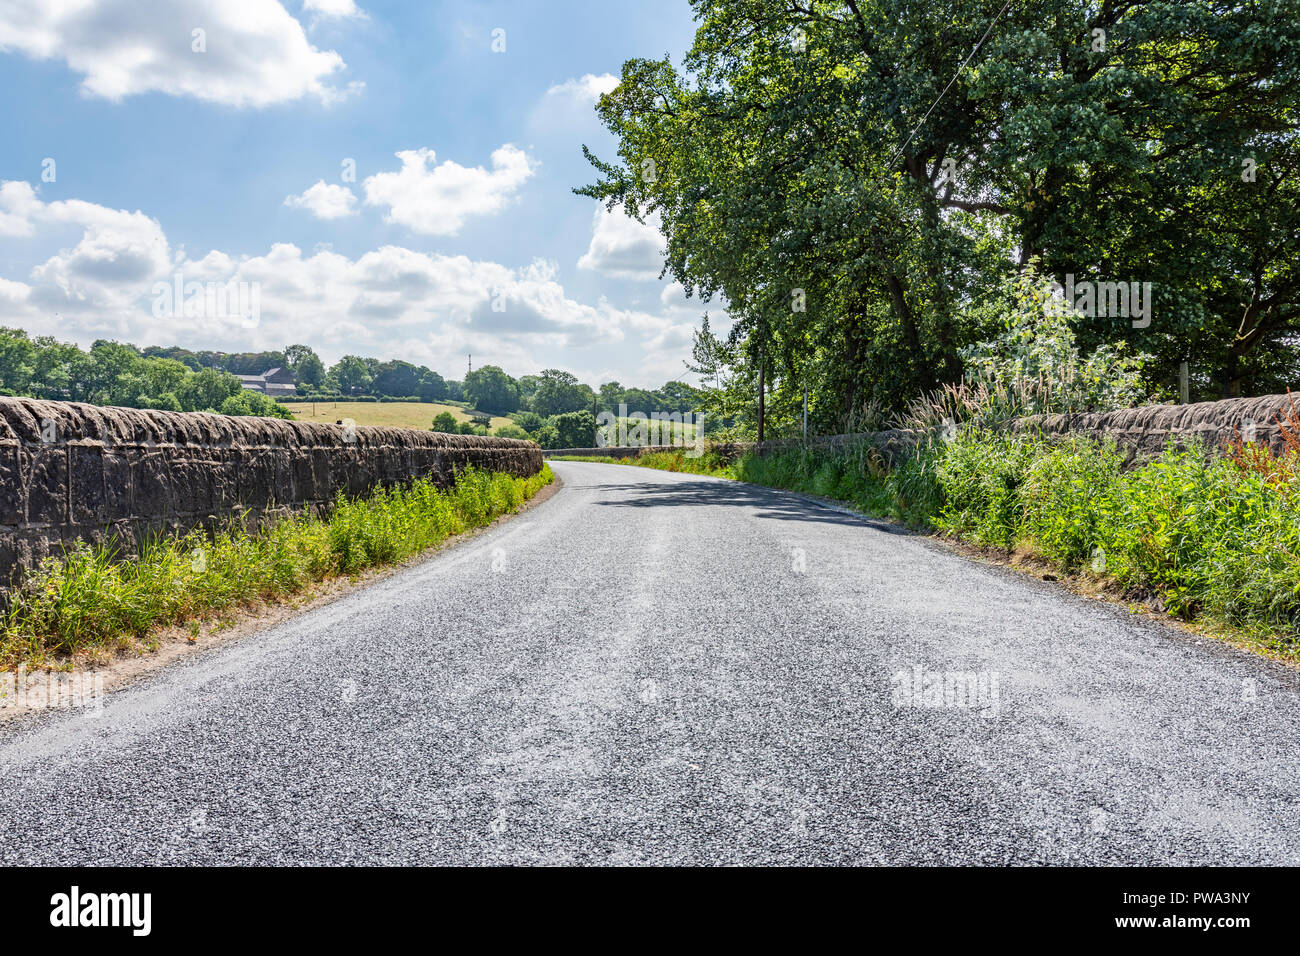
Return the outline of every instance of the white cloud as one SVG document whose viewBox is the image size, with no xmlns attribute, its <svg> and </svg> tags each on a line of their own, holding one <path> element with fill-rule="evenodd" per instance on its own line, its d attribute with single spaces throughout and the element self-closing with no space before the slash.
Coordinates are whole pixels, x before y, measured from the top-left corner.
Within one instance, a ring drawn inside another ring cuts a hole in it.
<svg viewBox="0 0 1300 956">
<path fill-rule="evenodd" d="M 464 167 L 450 160 L 435 164 L 435 152 L 429 148 L 401 151 L 396 154 L 402 163 L 401 171 L 380 173 L 367 178 L 364 183 L 367 204 L 388 206 L 387 221 L 404 225 L 416 232 L 432 235 L 456 235 L 468 218 L 498 212 L 506 206 L 517 190 L 534 172 L 534 163 L 524 152 L 509 143 L 491 153 L 492 169 Z"/>
<path fill-rule="evenodd" d="M 533 142 L 570 142 L 574 136 L 581 136 L 583 141 L 591 142 L 593 136 L 599 139 L 609 135 L 603 131 L 598 132 L 597 116 L 593 108 L 601 94 L 611 91 L 618 85 L 619 79 L 611 74 L 587 74 L 553 85 L 536 101 L 527 118 L 526 127 Z"/>
<path fill-rule="evenodd" d="M 137 0 L 10 0 L 0 6 L 0 51 L 16 51 L 38 59 L 59 59 L 84 77 L 81 88 L 86 95 L 115 100 L 152 91 L 241 107 L 261 107 L 312 95 L 327 103 L 362 87 L 354 82 L 342 91 L 328 81 L 346 66 L 337 52 L 318 50 L 310 44 L 301 24 L 276 0 L 173 0 L 167 3 L 142 3 Z M 203 52 L 194 51 L 196 30 L 202 30 Z"/>
<path fill-rule="evenodd" d="M 7 181 L 0 185 L 0 236 L 27 236 L 33 233 L 33 219 L 42 205 L 31 185 L 24 181 Z"/>
<path fill-rule="evenodd" d="M 26 302 L 31 292 L 31 287 L 23 283 L 0 278 L 0 309 L 6 304 L 13 305 Z"/>
<path fill-rule="evenodd" d="M 292 208 L 306 209 L 319 219 L 330 220 L 355 215 L 357 199 L 349 187 L 326 183 L 322 179 L 300 194 L 287 196 L 283 204 Z"/>
<path fill-rule="evenodd" d="M 365 17 L 364 12 L 359 9 L 353 0 L 303 0 L 303 12 L 311 12 L 323 18 L 334 18 Z"/>
<path fill-rule="evenodd" d="M 611 210 L 598 203 L 593 223 L 593 234 L 588 250 L 578 261 L 579 268 L 597 271 L 613 277 L 633 279 L 653 279 L 658 277 L 663 265 L 664 243 L 659 227 L 659 218 L 656 213 L 649 216 L 646 223 L 639 222 L 626 214 L 620 205 Z"/>
<path fill-rule="evenodd" d="M 618 86 L 620 78 L 608 73 L 598 75 L 586 74 L 576 79 L 570 79 L 562 83 L 551 86 L 547 91 L 547 96 L 556 96 L 571 99 L 581 103 L 594 104 L 602 94 L 610 92 Z"/>
<path fill-rule="evenodd" d="M 599 376 L 650 385 L 682 375 L 682 360 L 689 352 L 692 314 L 670 307 L 657 312 L 618 308 L 603 298 L 593 305 L 567 296 L 554 262 L 539 259 L 520 267 L 387 245 L 350 259 L 323 246 L 308 253 L 289 243 L 274 243 L 264 254 L 240 257 L 215 249 L 196 259 L 171 247 L 159 223 L 142 212 L 117 210 L 78 200 L 44 203 L 27 183 L 0 183 L 0 220 L 31 249 L 53 246 L 52 253 L 25 276 L 0 276 L 0 323 L 87 344 L 97 337 L 111 337 L 140 344 L 168 344 L 239 351 L 281 347 L 304 336 L 328 362 L 348 352 L 415 361 L 459 379 L 467 351 L 477 362 L 499 364 L 518 376 L 556 365 L 595 379 Z M 226 317 L 154 315 L 154 283 L 172 283 L 179 273 L 183 282 L 258 283 L 261 321 L 252 330 Z M 69 226 L 81 229 L 80 239 L 60 249 Z"/>
<path fill-rule="evenodd" d="M 25 182 L 0 183 L 0 233 L 26 237 L 60 233 L 69 226 L 82 228 L 81 239 L 71 247 L 62 249 L 33 269 L 25 292 L 12 287 L 23 283 L 8 283 L 3 298 L 10 308 L 21 302 L 42 314 L 84 311 L 104 317 L 122 314 L 134 305 L 134 289 L 167 273 L 170 261 L 169 244 L 159 223 L 139 211 L 117 210 L 79 200 L 42 202 L 33 188 Z"/>
</svg>

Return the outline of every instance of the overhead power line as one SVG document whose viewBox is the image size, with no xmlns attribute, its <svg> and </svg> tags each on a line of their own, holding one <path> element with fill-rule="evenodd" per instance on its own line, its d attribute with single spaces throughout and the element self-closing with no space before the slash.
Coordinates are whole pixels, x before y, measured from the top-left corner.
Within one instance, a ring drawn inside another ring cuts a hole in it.
<svg viewBox="0 0 1300 956">
<path fill-rule="evenodd" d="M 1006 0 L 998 14 L 991 20 L 985 32 L 950 80 L 899 149 L 897 154 L 890 161 L 889 166 L 905 152 L 906 148 L 959 76 L 988 37 L 993 27 L 1010 6 L 1011 0 Z"/>
</svg>

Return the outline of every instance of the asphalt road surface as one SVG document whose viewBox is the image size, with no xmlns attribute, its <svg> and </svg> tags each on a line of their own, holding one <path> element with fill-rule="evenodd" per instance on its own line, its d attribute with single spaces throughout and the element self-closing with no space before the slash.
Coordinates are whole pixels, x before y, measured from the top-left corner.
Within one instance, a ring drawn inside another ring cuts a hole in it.
<svg viewBox="0 0 1300 956">
<path fill-rule="evenodd" d="M 1300 863 L 1300 686 L 1293 671 L 1024 576 L 949 553 L 938 544 L 783 493 L 717 480 L 608 464 L 554 463 L 566 486 L 548 502 L 444 554 L 270 630 L 191 657 L 110 695 L 99 718 L 54 712 L 0 726 L 0 863 L 176 864 L 804 863 L 1159 864 Z"/>
</svg>

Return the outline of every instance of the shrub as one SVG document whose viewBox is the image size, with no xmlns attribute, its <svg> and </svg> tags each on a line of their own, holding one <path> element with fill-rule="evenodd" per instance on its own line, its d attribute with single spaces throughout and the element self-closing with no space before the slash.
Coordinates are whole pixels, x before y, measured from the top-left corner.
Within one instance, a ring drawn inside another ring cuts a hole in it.
<svg viewBox="0 0 1300 956">
<path fill-rule="evenodd" d="M 224 399 L 218 409 L 221 414 L 233 416 L 255 416 L 285 419 L 293 419 L 292 413 L 281 404 L 266 395 L 248 390 L 241 391 Z"/>
<path fill-rule="evenodd" d="M 944 445 L 937 453 L 935 476 L 944 502 L 933 522 L 942 530 L 967 537 L 981 545 L 1010 549 L 1019 537 L 1021 504 L 1018 492 L 1035 457 L 1041 452 L 1042 444 L 1037 438 L 981 430 L 962 432 Z"/>
<path fill-rule="evenodd" d="M 584 410 L 555 415 L 548 418 L 547 423 L 538 433 L 538 440 L 553 442 L 542 446 L 557 448 L 588 447 L 594 442 L 595 419 L 590 411 Z"/>
<path fill-rule="evenodd" d="M 431 430 L 435 432 L 450 433 L 458 433 L 459 429 L 458 423 L 454 415 L 449 412 L 440 412 L 433 420 Z"/>
<path fill-rule="evenodd" d="M 1069 570 L 1096 564 L 1099 572 L 1104 570 L 1104 557 L 1096 554 L 1102 530 L 1115 520 L 1120 481 L 1122 457 L 1112 441 L 1103 443 L 1070 436 L 1058 446 L 1046 451 L 1029 466 L 1020 490 L 1022 507 L 1021 532 L 1034 542 L 1042 554 Z"/>
<path fill-rule="evenodd" d="M 1085 356 L 1077 345 L 1073 326 L 1078 314 L 1053 292 L 1053 282 L 1031 266 L 1002 285 L 991 302 L 969 309 L 973 321 L 1001 326 L 998 335 L 960 351 L 965 368 L 965 381 L 922 396 L 910 403 L 897 422 L 902 427 L 936 431 L 946 424 L 970 423 L 976 427 L 994 426 L 1018 417 L 1042 413 L 1105 411 L 1137 405 L 1147 398 L 1140 373 L 1151 356 L 1126 354 L 1126 343 L 1104 344 Z"/>
</svg>

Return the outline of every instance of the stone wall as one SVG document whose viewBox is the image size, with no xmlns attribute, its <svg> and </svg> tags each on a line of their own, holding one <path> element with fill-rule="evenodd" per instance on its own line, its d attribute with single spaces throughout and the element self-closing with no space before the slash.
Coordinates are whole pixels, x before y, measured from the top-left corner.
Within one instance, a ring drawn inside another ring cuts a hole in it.
<svg viewBox="0 0 1300 956">
<path fill-rule="evenodd" d="M 0 397 L 0 585 L 11 581 L 13 572 L 80 539 L 96 542 L 115 538 L 124 549 L 135 548 L 149 533 L 215 525 L 240 513 L 256 523 L 299 509 L 326 510 L 338 492 L 355 495 L 418 476 L 432 478 L 441 488 L 451 485 L 456 469 L 472 465 L 525 478 L 542 469 L 542 451 L 533 442 L 382 427 L 352 427 L 261 418 L 139 410 Z"/>
<path fill-rule="evenodd" d="M 1137 461 L 1160 454 L 1169 437 L 1183 447 L 1197 439 L 1213 452 L 1233 440 L 1238 430 L 1248 435 L 1253 424 L 1254 441 L 1279 452 L 1284 443 L 1278 421 L 1286 417 L 1292 406 L 1289 395 L 1274 395 L 1255 398 L 1232 399 L 1183 405 L 1156 405 L 1104 413 L 1034 416 L 1019 420 L 1014 427 L 1023 431 L 1040 431 L 1050 435 L 1070 433 L 1112 438 Z"/>
<path fill-rule="evenodd" d="M 1170 438 L 1183 447 L 1196 440 L 1213 453 L 1235 438 L 1238 432 L 1254 435 L 1254 441 L 1278 452 L 1284 444 L 1279 423 L 1293 407 L 1287 394 L 1181 405 L 1156 405 L 1105 413 L 1033 416 L 1017 420 L 1010 427 L 1021 432 L 1039 431 L 1048 435 L 1080 434 L 1113 438 L 1134 462 L 1158 455 Z M 866 443 L 875 446 L 885 460 L 892 460 L 914 448 L 915 434 L 898 429 L 869 433 L 816 437 L 809 440 L 811 447 L 829 448 Z M 755 450 L 759 455 L 802 444 L 798 439 L 762 442 L 708 443 L 707 448 L 728 460 Z M 597 448 L 546 450 L 546 457 L 570 456 L 637 457 L 642 454 L 680 450 L 672 446 Z"/>
</svg>

